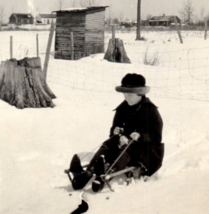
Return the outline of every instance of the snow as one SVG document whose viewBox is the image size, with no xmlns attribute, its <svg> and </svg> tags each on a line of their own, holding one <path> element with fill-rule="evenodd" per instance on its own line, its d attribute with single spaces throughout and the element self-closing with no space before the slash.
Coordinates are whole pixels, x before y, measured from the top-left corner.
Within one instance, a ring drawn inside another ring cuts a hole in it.
<svg viewBox="0 0 209 214">
<path fill-rule="evenodd" d="M 142 73 L 147 79 L 147 85 L 151 86 L 151 91 L 148 96 L 158 107 L 164 121 L 163 138 L 165 145 L 165 156 L 163 166 L 156 175 L 152 177 L 146 182 L 138 180 L 127 186 L 116 179 L 111 182 L 115 192 L 110 192 L 108 188 L 104 188 L 102 192 L 95 194 L 89 188 L 84 196 L 89 203 L 89 209 L 87 213 L 113 214 L 117 213 L 158 214 L 174 214 L 208 213 L 207 201 L 209 197 L 209 130 L 209 110 L 209 88 L 208 84 L 209 50 L 208 40 L 204 40 L 204 32 L 187 31 L 182 33 L 184 43 L 180 44 L 176 32 L 141 32 L 147 41 L 135 41 L 135 32 L 125 33 L 117 31 L 116 36 L 124 41 L 126 51 L 131 60 L 131 64 L 110 63 L 103 59 L 104 54 L 96 54 L 77 61 L 55 60 L 52 52 L 47 77 L 48 84 L 57 97 L 54 101 L 56 108 L 29 109 L 19 110 L 0 100 L 0 190 L 0 213 L 8 214 L 12 213 L 19 214 L 48 214 L 71 213 L 81 202 L 79 198 L 80 191 L 73 191 L 68 179 L 63 172 L 69 165 L 70 160 L 75 153 L 79 153 L 84 164 L 90 157 L 82 158 L 97 148 L 108 136 L 114 113 L 113 109 L 123 100 L 123 96 L 115 91 L 114 87 L 120 84 L 121 78 L 127 73 Z M 25 31 L 27 32 L 13 31 L 9 32 L 1 32 L 1 41 L 0 60 L 9 59 L 9 36 L 13 35 L 14 47 L 14 57 L 18 58 L 36 56 L 36 34 L 39 34 L 40 57 L 43 65 L 48 36 L 48 31 Z M 157 51 L 160 61 L 157 66 L 143 65 L 143 59 L 147 49 L 150 57 Z M 112 35 L 106 33 L 105 38 L 106 47 Z"/>
</svg>

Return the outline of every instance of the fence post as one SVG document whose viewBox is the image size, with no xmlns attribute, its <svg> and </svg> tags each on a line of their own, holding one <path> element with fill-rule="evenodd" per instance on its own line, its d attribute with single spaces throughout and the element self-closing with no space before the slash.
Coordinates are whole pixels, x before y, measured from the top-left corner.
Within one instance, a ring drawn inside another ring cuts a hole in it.
<svg viewBox="0 0 209 214">
<path fill-rule="evenodd" d="M 207 18 L 205 16 L 204 20 L 205 30 L 205 34 L 204 37 L 206 41 L 207 38 Z"/>
<path fill-rule="evenodd" d="M 116 26 L 112 25 L 112 40 L 113 46 L 115 43 L 115 27 Z"/>
<path fill-rule="evenodd" d="M 10 59 L 14 58 L 13 57 L 13 36 L 10 36 Z"/>
<path fill-rule="evenodd" d="M 74 41 L 73 32 L 71 32 L 71 60 L 74 60 Z"/>
<path fill-rule="evenodd" d="M 176 16 L 175 19 L 175 23 L 177 31 L 178 36 L 181 44 L 183 43 L 182 37 L 179 29 L 179 25 L 178 27 Z"/>
<path fill-rule="evenodd" d="M 47 73 L 48 66 L 50 51 L 52 42 L 54 31 L 54 24 L 52 21 L 51 25 L 50 32 L 49 36 L 48 41 L 46 52 L 44 64 L 43 71 L 45 79 L 46 81 Z"/>
<path fill-rule="evenodd" d="M 37 53 L 37 57 L 39 57 L 39 38 L 37 33 L 36 36 L 36 45 Z"/>
</svg>

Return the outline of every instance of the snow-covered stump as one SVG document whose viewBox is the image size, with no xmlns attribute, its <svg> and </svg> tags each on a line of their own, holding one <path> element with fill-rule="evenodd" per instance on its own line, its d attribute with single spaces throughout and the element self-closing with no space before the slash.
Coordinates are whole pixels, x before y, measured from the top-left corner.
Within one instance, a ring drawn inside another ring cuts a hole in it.
<svg viewBox="0 0 209 214">
<path fill-rule="evenodd" d="M 53 107 L 55 106 L 51 100 L 56 97 L 50 89 L 45 81 L 43 73 L 41 67 L 41 61 L 39 57 L 35 57 L 33 58 L 25 58 L 21 60 L 11 59 L 6 61 L 2 61 L 0 67 L 0 99 L 1 99 L 7 102 L 11 105 L 13 105 L 20 109 L 28 107 L 38 108 L 43 107 Z"/>
<path fill-rule="evenodd" d="M 131 63 L 129 58 L 128 57 L 124 47 L 123 41 L 117 38 L 113 40 L 111 39 L 109 40 L 108 47 L 106 52 L 104 58 L 105 59 L 111 62 L 129 63 Z"/>
</svg>

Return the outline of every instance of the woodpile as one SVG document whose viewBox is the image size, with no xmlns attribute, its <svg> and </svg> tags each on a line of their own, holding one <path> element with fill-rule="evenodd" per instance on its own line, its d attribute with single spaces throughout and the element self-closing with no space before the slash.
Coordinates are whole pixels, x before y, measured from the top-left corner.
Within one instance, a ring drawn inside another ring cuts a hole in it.
<svg viewBox="0 0 209 214">
<path fill-rule="evenodd" d="M 44 107 L 53 107 L 55 106 L 51 100 L 56 97 L 50 89 L 45 81 L 43 73 L 41 67 L 41 61 L 39 57 L 35 57 L 33 58 L 25 58 L 21 60 L 11 59 L 6 61 L 2 61 L 0 67 L 0 99 L 1 99 L 18 108 L 21 109 L 29 107 L 37 108 Z"/>
<path fill-rule="evenodd" d="M 124 47 L 123 41 L 117 38 L 113 40 L 111 39 L 109 40 L 108 47 L 106 52 L 104 58 L 105 59 L 111 62 L 129 63 L 131 63 L 129 58 L 128 57 Z"/>
</svg>

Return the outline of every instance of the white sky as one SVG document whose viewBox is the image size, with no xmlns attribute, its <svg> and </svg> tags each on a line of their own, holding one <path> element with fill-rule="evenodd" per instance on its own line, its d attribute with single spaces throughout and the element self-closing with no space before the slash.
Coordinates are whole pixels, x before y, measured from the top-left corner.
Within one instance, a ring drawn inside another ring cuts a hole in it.
<svg viewBox="0 0 209 214">
<path fill-rule="evenodd" d="M 0 0 L 0 7 L 4 6 L 5 16 L 5 21 L 7 21 L 12 12 L 29 12 L 30 9 L 28 5 L 34 5 L 33 9 L 41 13 L 49 13 L 54 10 L 59 9 L 58 2 L 61 0 L 4 0 Z M 147 14 L 154 15 L 160 15 L 164 14 L 168 15 L 172 15 L 174 14 L 179 15 L 179 12 L 182 8 L 183 3 L 187 0 L 142 0 L 142 18 L 146 18 Z M 139 0 L 94 0 L 100 5 L 106 5 L 110 6 L 113 16 L 117 16 L 122 12 L 124 19 L 130 18 L 128 19 L 132 20 L 136 19 L 136 15 L 137 1 Z M 209 0 L 192 0 L 195 11 L 195 17 L 201 18 L 201 11 L 203 7 L 205 16 L 209 14 Z M 70 7 L 72 0 L 62 0 L 64 3 L 63 7 Z M 74 0 L 75 2 L 79 2 L 79 0 Z"/>
</svg>

